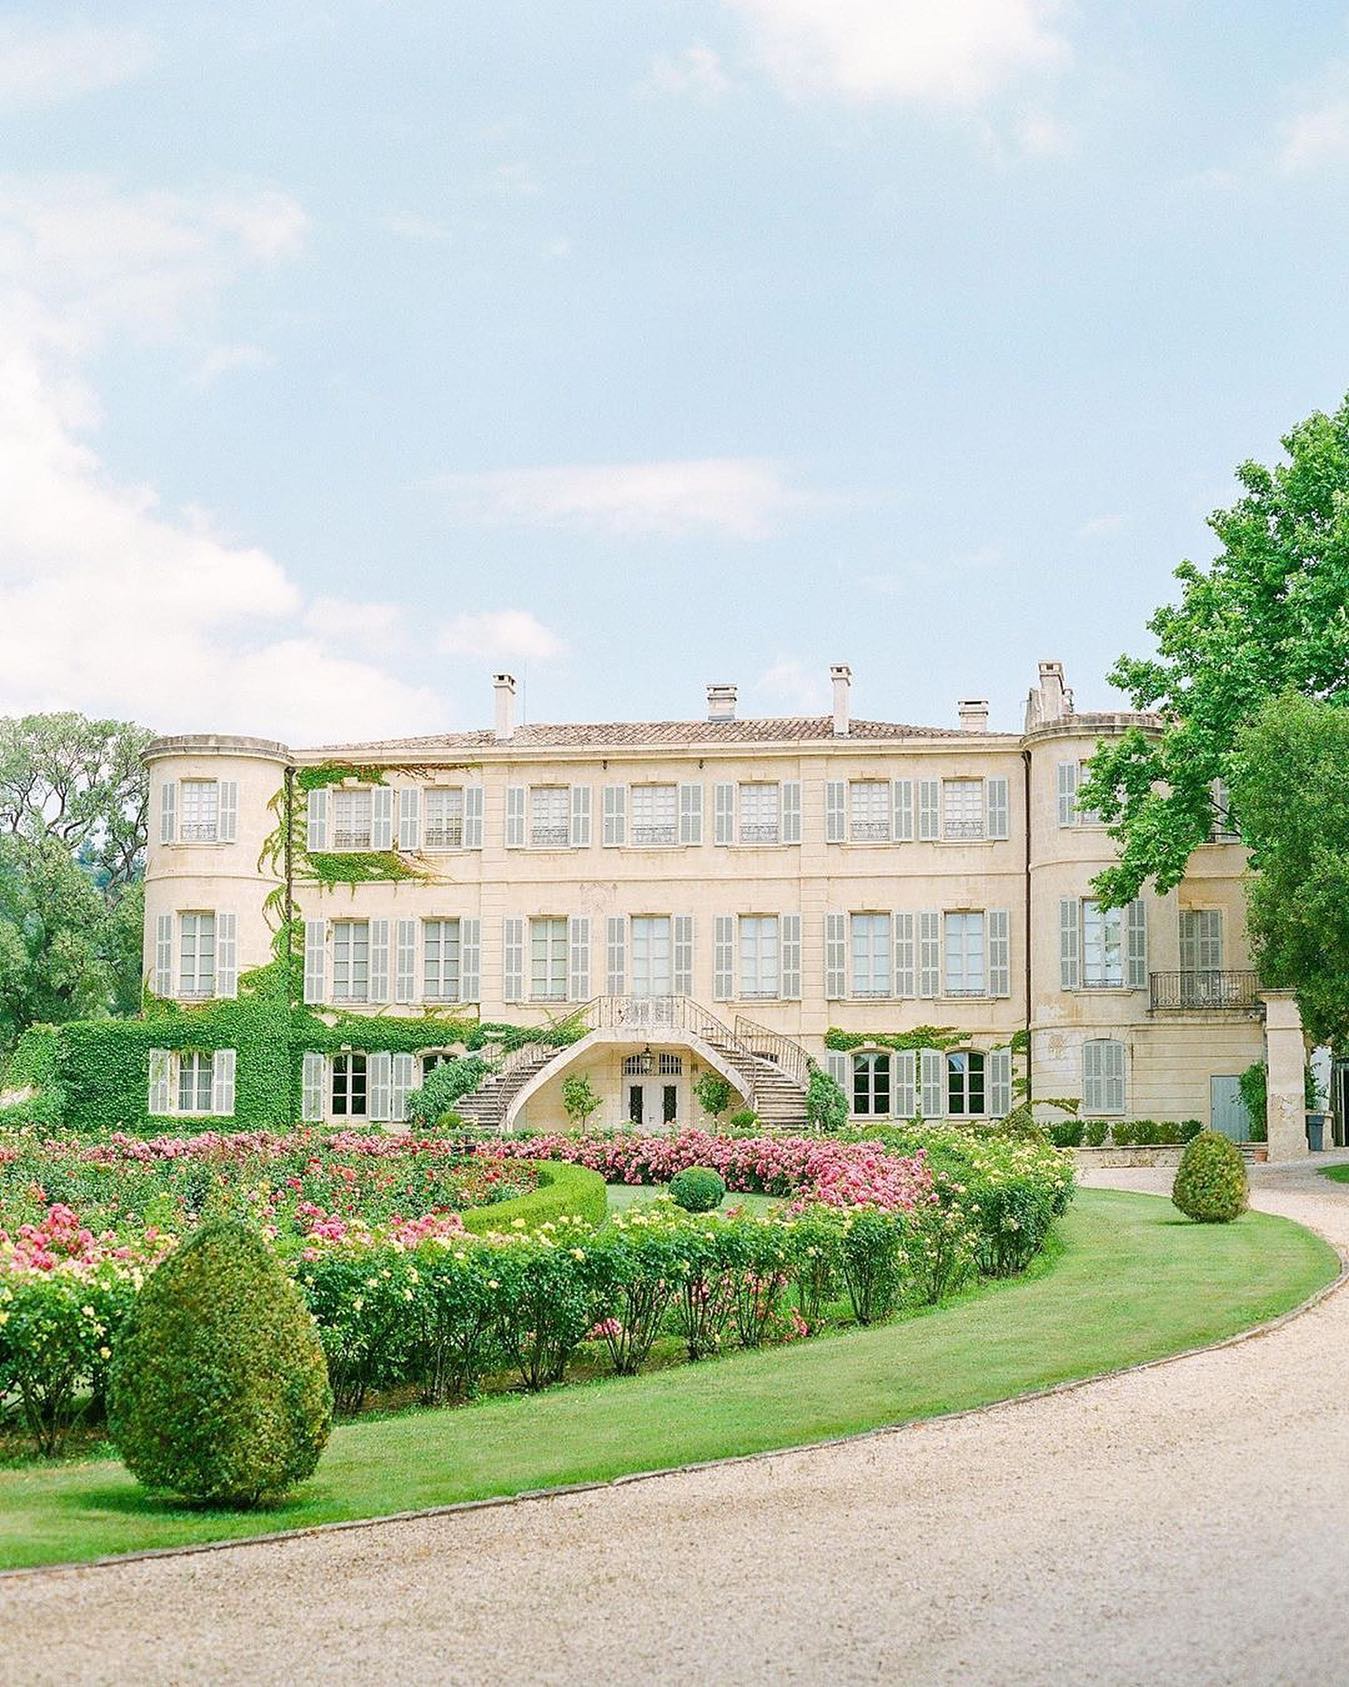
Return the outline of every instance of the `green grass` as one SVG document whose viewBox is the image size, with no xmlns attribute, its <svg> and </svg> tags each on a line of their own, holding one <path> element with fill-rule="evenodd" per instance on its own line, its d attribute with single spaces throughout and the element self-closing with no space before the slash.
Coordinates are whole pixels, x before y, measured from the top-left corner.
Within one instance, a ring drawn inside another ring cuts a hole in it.
<svg viewBox="0 0 1349 1687">
<path fill-rule="evenodd" d="M 650 1201 L 667 1190 L 665 1185 L 653 1186 L 610 1184 L 606 1186 L 609 1210 L 616 1211 Z M 735 1208 L 743 1208 L 748 1212 L 768 1212 L 782 1208 L 783 1199 L 754 1193 L 727 1193 L 720 1210 L 725 1211 Z"/>
<path fill-rule="evenodd" d="M 1338 1183 L 1349 1183 L 1349 1163 L 1320 1169 L 1322 1176 Z"/>
<path fill-rule="evenodd" d="M 286 1505 L 250 1514 L 197 1513 L 153 1502 L 112 1460 L 0 1471 L 0 1567 L 32 1566 L 364 1517 L 816 1441 L 996 1400 L 1212 1342 L 1293 1307 L 1336 1275 L 1337 1257 L 1322 1240 L 1290 1221 L 1251 1212 L 1229 1226 L 1190 1225 L 1163 1199 L 1109 1191 L 1082 1191 L 1047 1254 L 1022 1278 L 983 1287 L 948 1308 L 895 1323 L 637 1377 L 562 1388 L 541 1396 L 496 1398 L 465 1408 L 356 1422 L 337 1428 L 317 1473 Z"/>
</svg>

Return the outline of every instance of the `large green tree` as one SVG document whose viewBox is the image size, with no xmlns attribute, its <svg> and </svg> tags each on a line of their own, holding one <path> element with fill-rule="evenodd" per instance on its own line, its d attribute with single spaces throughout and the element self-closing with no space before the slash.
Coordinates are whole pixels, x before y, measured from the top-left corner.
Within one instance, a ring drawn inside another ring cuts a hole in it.
<svg viewBox="0 0 1349 1687">
<path fill-rule="evenodd" d="M 142 889 L 149 785 L 139 756 L 152 734 L 132 723 L 89 720 L 75 713 L 0 719 L 0 1050 L 30 1023 L 136 1011 L 140 1004 Z"/>
<path fill-rule="evenodd" d="M 1245 496 L 1209 520 L 1222 549 L 1208 570 L 1186 560 L 1176 571 L 1181 601 L 1161 607 L 1148 623 L 1158 649 L 1152 658 L 1121 657 L 1110 677 L 1138 709 L 1158 714 L 1158 731 L 1131 730 L 1099 746 L 1079 799 L 1082 808 L 1099 810 L 1121 846 L 1121 860 L 1096 881 L 1101 894 L 1114 905 L 1127 902 L 1150 880 L 1163 892 L 1179 882 L 1195 847 L 1209 838 L 1215 819 L 1215 791 L 1240 785 L 1241 730 L 1257 719 L 1268 700 L 1288 694 L 1336 702 L 1349 698 L 1349 405 L 1349 399 L 1332 415 L 1313 413 L 1282 440 L 1288 460 L 1272 468 L 1248 461 L 1237 470 Z M 1246 820 L 1237 801 L 1235 821 L 1245 832 Z"/>
</svg>

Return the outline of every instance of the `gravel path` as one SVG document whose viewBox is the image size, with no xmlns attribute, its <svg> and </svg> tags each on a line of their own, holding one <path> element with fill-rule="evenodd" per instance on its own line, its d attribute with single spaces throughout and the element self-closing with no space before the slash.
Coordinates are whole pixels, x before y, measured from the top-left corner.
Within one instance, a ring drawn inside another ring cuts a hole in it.
<svg viewBox="0 0 1349 1687">
<path fill-rule="evenodd" d="M 513 1682 L 815 1682 L 1337 1682 L 1349 1673 L 1349 1291 L 1254 1341 L 1040 1399 L 839 1446 L 478 1512 L 118 1566 L 37 1574 L 0 1583 L 0 1679 L 29 1683 L 413 1681 Z M 1255 1204 L 1312 1224 L 1339 1245 L 1349 1247 L 1349 1192 L 1305 1172 L 1256 1171 Z M 1100 1185 L 1163 1190 L 1170 1173 L 1097 1173 Z"/>
</svg>

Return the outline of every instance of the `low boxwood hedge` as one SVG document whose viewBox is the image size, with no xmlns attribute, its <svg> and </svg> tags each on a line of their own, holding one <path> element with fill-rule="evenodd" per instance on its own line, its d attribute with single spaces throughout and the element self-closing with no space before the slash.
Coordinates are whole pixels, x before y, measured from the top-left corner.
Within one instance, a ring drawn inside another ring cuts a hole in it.
<svg viewBox="0 0 1349 1687">
<path fill-rule="evenodd" d="M 539 1187 L 526 1195 L 488 1206 L 466 1210 L 462 1216 L 465 1229 L 476 1235 L 522 1228 L 532 1230 L 562 1217 L 579 1217 L 597 1226 L 603 1223 L 607 1210 L 607 1197 L 604 1179 L 600 1174 L 583 1167 L 561 1162 L 532 1162 L 539 1177 Z"/>
</svg>

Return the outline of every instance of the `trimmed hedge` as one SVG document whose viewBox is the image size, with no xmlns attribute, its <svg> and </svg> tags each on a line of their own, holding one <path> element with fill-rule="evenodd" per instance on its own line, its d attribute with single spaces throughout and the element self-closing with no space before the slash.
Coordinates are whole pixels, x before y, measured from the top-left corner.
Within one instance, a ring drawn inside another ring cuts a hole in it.
<svg viewBox="0 0 1349 1687">
<path fill-rule="evenodd" d="M 1227 1138 L 1209 1130 L 1200 1134 L 1185 1148 L 1173 1185 L 1172 1199 L 1175 1206 L 1190 1219 L 1203 1223 L 1227 1223 L 1238 1217 L 1248 1205 L 1248 1180 L 1244 1160 L 1236 1146 Z"/>
<path fill-rule="evenodd" d="M 1113 1146 L 1183 1146 L 1199 1135 L 1203 1127 L 1199 1120 L 1171 1121 L 1140 1120 L 1118 1121 L 1070 1119 L 1052 1122 L 1045 1126 L 1049 1139 L 1056 1147 L 1065 1148 Z"/>
<path fill-rule="evenodd" d="M 553 1161 L 531 1162 L 539 1174 L 540 1186 L 529 1194 L 485 1207 L 470 1209 L 462 1214 L 465 1231 L 479 1235 L 523 1229 L 532 1230 L 564 1218 L 578 1218 L 597 1226 L 603 1223 L 607 1212 L 607 1195 L 603 1176 L 584 1167 Z"/>
</svg>

